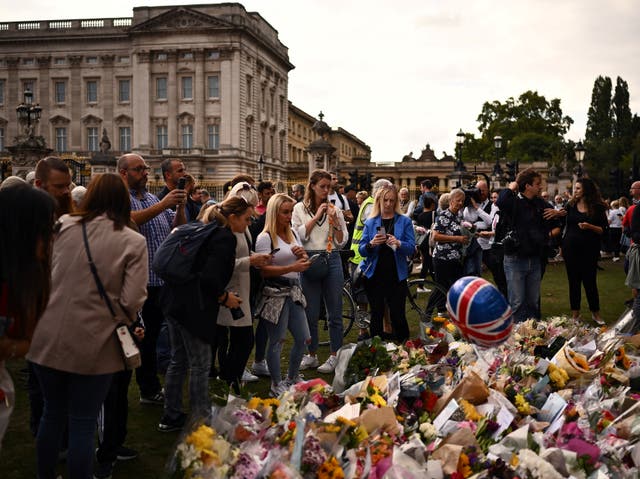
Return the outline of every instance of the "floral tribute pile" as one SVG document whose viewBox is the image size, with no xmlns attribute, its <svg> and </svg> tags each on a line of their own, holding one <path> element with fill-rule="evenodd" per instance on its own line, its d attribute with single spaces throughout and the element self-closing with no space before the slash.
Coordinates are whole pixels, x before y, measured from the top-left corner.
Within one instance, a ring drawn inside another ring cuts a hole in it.
<svg viewBox="0 0 640 479">
<path fill-rule="evenodd" d="M 242 400 L 231 396 L 225 407 L 215 408 L 210 418 L 195 425 L 179 443 L 170 468 L 174 478 L 318 478 L 322 479 L 361 478 L 443 479 L 484 478 L 640 478 L 640 358 L 637 354 L 640 336 L 619 336 L 616 330 L 593 329 L 561 317 L 540 321 L 529 321 L 517 325 L 509 341 L 497 348 L 485 350 L 459 340 L 451 340 L 435 335 L 434 341 L 412 340 L 400 346 L 384 343 L 378 338 L 341 350 L 333 387 L 318 378 L 294 385 L 279 398 Z"/>
</svg>

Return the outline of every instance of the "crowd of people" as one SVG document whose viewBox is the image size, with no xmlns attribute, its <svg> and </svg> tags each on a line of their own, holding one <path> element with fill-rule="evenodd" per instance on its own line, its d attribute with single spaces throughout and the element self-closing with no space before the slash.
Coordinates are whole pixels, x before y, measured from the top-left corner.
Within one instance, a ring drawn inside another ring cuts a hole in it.
<svg viewBox="0 0 640 479">
<path fill-rule="evenodd" d="M 202 415 L 210 408 L 209 378 L 217 376 L 236 392 L 259 375 L 270 377 L 272 394 L 276 396 L 303 378 L 301 371 L 312 368 L 327 375 L 334 372 L 343 342 L 342 289 L 346 272 L 365 286 L 355 297 L 360 311 L 369 311 L 369 325 L 360 325 L 359 341 L 374 335 L 400 342 L 409 339 L 409 325 L 405 313 L 408 277 L 415 262 L 421 264 L 421 277 L 430 276 L 446 289 L 464 275 L 481 275 L 486 266 L 499 290 L 508 298 L 515 322 L 540 316 L 540 286 L 547 260 L 561 256 L 565 262 L 572 318 L 579 320 L 583 286 L 593 322 L 602 323 L 596 277 L 601 250 L 611 254 L 615 262 L 629 247 L 629 284 L 640 287 L 640 255 L 631 244 L 640 240 L 640 214 L 623 197 L 607 205 L 593 180 L 580 177 L 568 197 L 557 196 L 549 203 L 539 172 L 526 168 L 502 191 L 490 191 L 485 180 L 438 196 L 430 180 L 423 181 L 418 199 L 385 179 L 376 180 L 371 193 L 340 185 L 337 172 L 313 171 L 307 183 L 293 185 L 290 196 L 267 181 L 256 182 L 250 175 L 239 175 L 225 184 L 225 196 L 218 201 L 197 185 L 180 160 L 170 158 L 161 164 L 166 187 L 155 196 L 146 188 L 150 168 L 143 157 L 127 153 L 117 161 L 117 173 L 96 174 L 87 186 L 72 189 L 70 170 L 57 156 L 39 161 L 31 182 L 12 176 L 0 185 L 0 390 L 8 400 L 0 402 L 0 446 L 15 399 L 13 383 L 4 366 L 5 359 L 26 357 L 32 434 L 36 438 L 38 478 L 54 478 L 59 455 L 65 449 L 69 478 L 110 478 L 116 461 L 134 458 L 138 453 L 126 446 L 128 393 L 133 371 L 126 369 L 115 330 L 124 324 L 138 344 L 142 364 L 134 370 L 141 403 L 163 406 L 157 429 L 163 433 L 182 429 L 189 414 Z M 194 222 L 213 226 L 194 258 L 191 280 L 179 283 L 162 277 L 153 267 L 156 254 L 175 227 Z M 324 363 L 317 359 L 319 318 L 325 314 L 329 330 L 330 354 Z M 291 335 L 288 368 L 284 376 L 280 363 L 287 332 Z M 444 298 L 434 298 L 429 311 L 444 313 Z M 189 409 L 183 406 L 183 384 L 188 375 Z M 640 181 L 631 186 L 632 202 L 640 201 Z M 98 429 L 98 451 L 92 440 Z M 640 299 L 633 307 L 640 313 Z"/>
</svg>

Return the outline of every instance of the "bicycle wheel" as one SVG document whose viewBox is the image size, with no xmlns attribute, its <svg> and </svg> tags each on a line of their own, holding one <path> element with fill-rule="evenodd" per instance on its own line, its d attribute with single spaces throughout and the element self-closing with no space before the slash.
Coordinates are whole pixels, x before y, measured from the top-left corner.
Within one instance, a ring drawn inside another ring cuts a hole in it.
<svg viewBox="0 0 640 479">
<path fill-rule="evenodd" d="M 342 313 L 343 333 L 343 337 L 346 337 L 352 329 L 355 319 L 356 311 L 356 305 L 350 293 L 347 288 L 342 288 Z M 329 324 L 327 319 L 326 306 L 321 309 L 321 315 L 318 324 L 318 329 L 319 345 L 325 346 L 330 344 Z"/>
<path fill-rule="evenodd" d="M 407 281 L 408 292 L 407 296 L 406 309 L 407 319 L 417 316 L 418 320 L 424 322 L 429 321 L 436 312 L 446 312 L 446 290 L 438 284 L 428 279 L 414 279 Z"/>
</svg>

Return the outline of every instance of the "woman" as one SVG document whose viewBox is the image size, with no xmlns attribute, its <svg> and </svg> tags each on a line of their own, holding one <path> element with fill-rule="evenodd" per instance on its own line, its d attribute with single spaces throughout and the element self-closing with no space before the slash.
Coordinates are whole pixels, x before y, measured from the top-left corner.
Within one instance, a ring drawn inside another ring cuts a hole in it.
<svg viewBox="0 0 640 479">
<path fill-rule="evenodd" d="M 300 274 L 310 266 L 306 252 L 295 236 L 290 226 L 295 200 L 287 195 L 279 193 L 271 197 L 267 206 L 264 231 L 258 236 L 256 243 L 256 253 L 268 254 L 273 251 L 273 261 L 262 266 L 262 272 L 265 282 L 262 299 L 257 308 L 258 317 L 263 321 L 268 333 L 269 341 L 266 358 L 271 378 L 271 393 L 276 397 L 280 396 L 289 386 L 298 380 L 301 361 L 304 353 L 305 344 L 309 344 L 311 337 L 305 311 L 305 298 L 301 291 Z M 287 328 L 292 334 L 294 341 L 290 352 L 288 374 L 286 380 L 282 380 L 280 362 L 281 352 Z M 278 305 L 273 309 L 265 308 L 265 304 L 275 305 L 277 301 Z"/>
<path fill-rule="evenodd" d="M 230 291 L 236 292 L 242 301 L 239 308 L 234 310 L 227 308 L 220 309 L 217 321 L 218 326 L 226 329 L 225 333 L 229 333 L 229 342 L 225 344 L 221 355 L 220 374 L 221 378 L 229 383 L 236 393 L 240 393 L 240 384 L 245 376 L 245 367 L 254 345 L 254 336 L 251 309 L 250 286 L 250 267 L 260 268 L 270 263 L 272 257 L 268 254 L 251 254 L 251 236 L 247 227 L 243 232 L 233 232 L 236 239 L 235 264 L 232 276 L 226 288 Z M 249 218 L 253 216 L 255 206 L 258 202 L 257 192 L 246 183 L 241 183 L 233 187 L 228 198 L 236 197 L 244 199 L 250 207 Z M 248 188 L 243 188 L 244 184 Z M 223 346 L 219 342 L 219 347 Z"/>
<path fill-rule="evenodd" d="M 309 347 L 309 354 L 304 356 L 300 368 L 317 368 L 320 373 L 332 373 L 336 365 L 336 353 L 342 345 L 343 335 L 341 291 L 344 279 L 340 254 L 334 249 L 340 249 L 346 244 L 348 237 L 345 221 L 341 210 L 327 201 L 331 183 L 331 175 L 325 170 L 314 170 L 311 175 L 306 190 L 304 200 L 293 207 L 292 226 L 297 233 L 302 245 L 308 253 L 327 255 L 328 268 L 320 275 L 316 274 L 318 265 L 302 275 L 302 286 L 307 302 L 306 312 L 311 336 L 311 343 Z M 318 348 L 318 322 L 321 308 L 326 306 L 327 310 L 330 340 L 330 356 L 320 367 L 316 353 Z"/>
<path fill-rule="evenodd" d="M 611 204 L 611 208 L 608 213 L 609 239 L 609 248 L 612 253 L 614 262 L 619 261 L 619 255 L 621 246 L 622 228 L 622 219 L 626 210 L 625 208 L 621 206 L 619 200 L 614 200 Z"/>
<path fill-rule="evenodd" d="M 143 236 L 127 227 L 130 220 L 130 195 L 120 176 L 110 174 L 96 175 L 89 185 L 80 212 L 60 217 L 57 225 L 58 231 L 53 248 L 51 283 L 52 289 L 48 305 L 37 326 L 27 358 L 31 361 L 44 397 L 44 409 L 36 440 L 38 478 L 54 478 L 59 449 L 64 429 L 68 425 L 68 458 L 69 478 L 84 478 L 91 476 L 94 453 L 93 440 L 99 408 L 105 399 L 113 374 L 124 369 L 122 351 L 114 332 L 119 323 L 130 325 L 145 301 L 148 272 L 146 242 Z M 91 257 L 115 313 L 115 318 L 100 293 L 89 265 L 84 239 L 85 231 Z"/>
<path fill-rule="evenodd" d="M 37 322 L 44 310 L 49 298 L 50 290 L 50 269 L 51 247 L 55 206 L 52 196 L 23 182 L 19 184 L 3 187 L 0 192 L 0 234 L 0 388 L 4 393 L 7 401 L 0 401 L 0 448 L 15 401 L 15 392 L 12 380 L 5 367 L 5 360 L 24 357 L 29 348 L 31 338 Z"/>
<path fill-rule="evenodd" d="M 231 197 L 220 203 L 209 207 L 204 213 L 202 219 L 204 223 L 216 222 L 218 226 L 210 235 L 201 247 L 195 264 L 200 266 L 198 280 L 179 285 L 165 283 L 161 300 L 168 327 L 171 344 L 171 357 L 165 379 L 165 393 L 164 414 L 157 428 L 163 433 L 181 429 L 187 417 L 182 408 L 183 382 L 189 372 L 189 390 L 190 412 L 193 417 L 206 416 L 210 408 L 208 381 L 211 364 L 211 344 L 215 341 L 217 333 L 216 320 L 222 308 L 238 309 L 242 302 L 239 296 L 227 287 L 232 275 L 235 263 L 236 238 L 233 233 L 243 233 L 251 222 L 252 208 L 242 197 Z"/>
<path fill-rule="evenodd" d="M 369 197 L 369 193 L 366 191 L 360 191 L 356 193 L 356 201 L 359 208 L 363 202 Z"/>
<path fill-rule="evenodd" d="M 581 285 L 584 287 L 593 321 L 599 324 L 604 324 L 600 315 L 599 297 L 596 280 L 601 238 L 607 227 L 606 206 L 601 198 L 597 185 L 590 178 L 581 178 L 576 181 L 573 195 L 566 207 L 567 212 L 565 233 L 562 244 L 562 254 L 564 258 L 569 284 L 569 296 L 573 319 L 580 319 Z"/>
<path fill-rule="evenodd" d="M 406 280 L 408 276 L 407 256 L 413 255 L 415 248 L 414 234 L 412 221 L 401 213 L 396 187 L 392 185 L 381 188 L 377 193 L 371 215 L 365 223 L 363 235 L 359 248 L 360 254 L 365 258 L 361 266 L 366 278 L 365 286 L 371 309 L 371 335 L 382 337 L 385 306 L 389 307 L 393 338 L 402 343 L 409 338 L 409 329 L 405 314 L 405 303 L 407 292 Z"/>
<path fill-rule="evenodd" d="M 465 196 L 463 189 L 453 189 L 447 198 L 448 206 L 436 218 L 434 237 L 436 243 L 433 253 L 433 265 L 436 281 L 447 291 L 454 282 L 463 275 L 463 249 L 469 243 L 470 237 L 462 233 L 460 213 L 463 207 Z M 444 303 L 435 305 L 441 310 Z M 445 205 L 441 197 L 441 206 Z"/>
</svg>

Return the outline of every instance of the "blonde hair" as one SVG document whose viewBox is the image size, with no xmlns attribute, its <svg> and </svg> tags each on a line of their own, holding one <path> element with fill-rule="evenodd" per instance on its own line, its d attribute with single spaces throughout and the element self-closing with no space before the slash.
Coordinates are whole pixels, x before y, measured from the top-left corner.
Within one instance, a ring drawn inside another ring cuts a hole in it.
<svg viewBox="0 0 640 479">
<path fill-rule="evenodd" d="M 258 203 L 258 195 L 256 190 L 250 183 L 244 182 L 240 182 L 235 184 L 227 194 L 224 199 L 234 196 L 241 197 L 245 199 L 251 206 L 255 207 Z"/>
<path fill-rule="evenodd" d="M 277 230 L 277 218 L 281 205 L 285 203 L 291 203 L 293 206 L 296 202 L 293 198 L 283 193 L 277 193 L 270 198 L 267 204 L 267 207 L 265 215 L 265 225 L 262 231 L 268 233 L 271 239 L 272 248 L 278 247 L 279 241 Z M 294 242 L 295 237 L 289 224 L 286 229 L 286 239 L 288 243 Z"/>
<path fill-rule="evenodd" d="M 440 208 L 440 210 L 444 210 L 448 209 L 451 194 L 449 193 L 443 193 L 440 197 L 438 203 L 438 208 Z"/>
<path fill-rule="evenodd" d="M 365 199 L 369 197 L 369 193 L 368 192 L 363 190 L 356 193 L 356 197 L 359 198 L 360 198 L 364 201 Z"/>
<path fill-rule="evenodd" d="M 380 216 L 382 209 L 382 204 L 381 204 L 384 200 L 384 198 L 388 192 L 392 192 L 395 196 L 395 204 L 394 211 L 398 214 L 402 214 L 400 207 L 399 197 L 397 188 L 392 184 L 379 188 L 375 196 L 375 201 L 374 201 L 370 217 L 375 217 Z"/>
<path fill-rule="evenodd" d="M 206 209 L 201 219 L 204 224 L 216 221 L 220 226 L 227 227 L 228 225 L 228 218 L 231 214 L 238 216 L 245 214 L 248 209 L 253 208 L 244 198 L 235 196 L 229 198 L 222 202 L 211 206 Z"/>
</svg>

